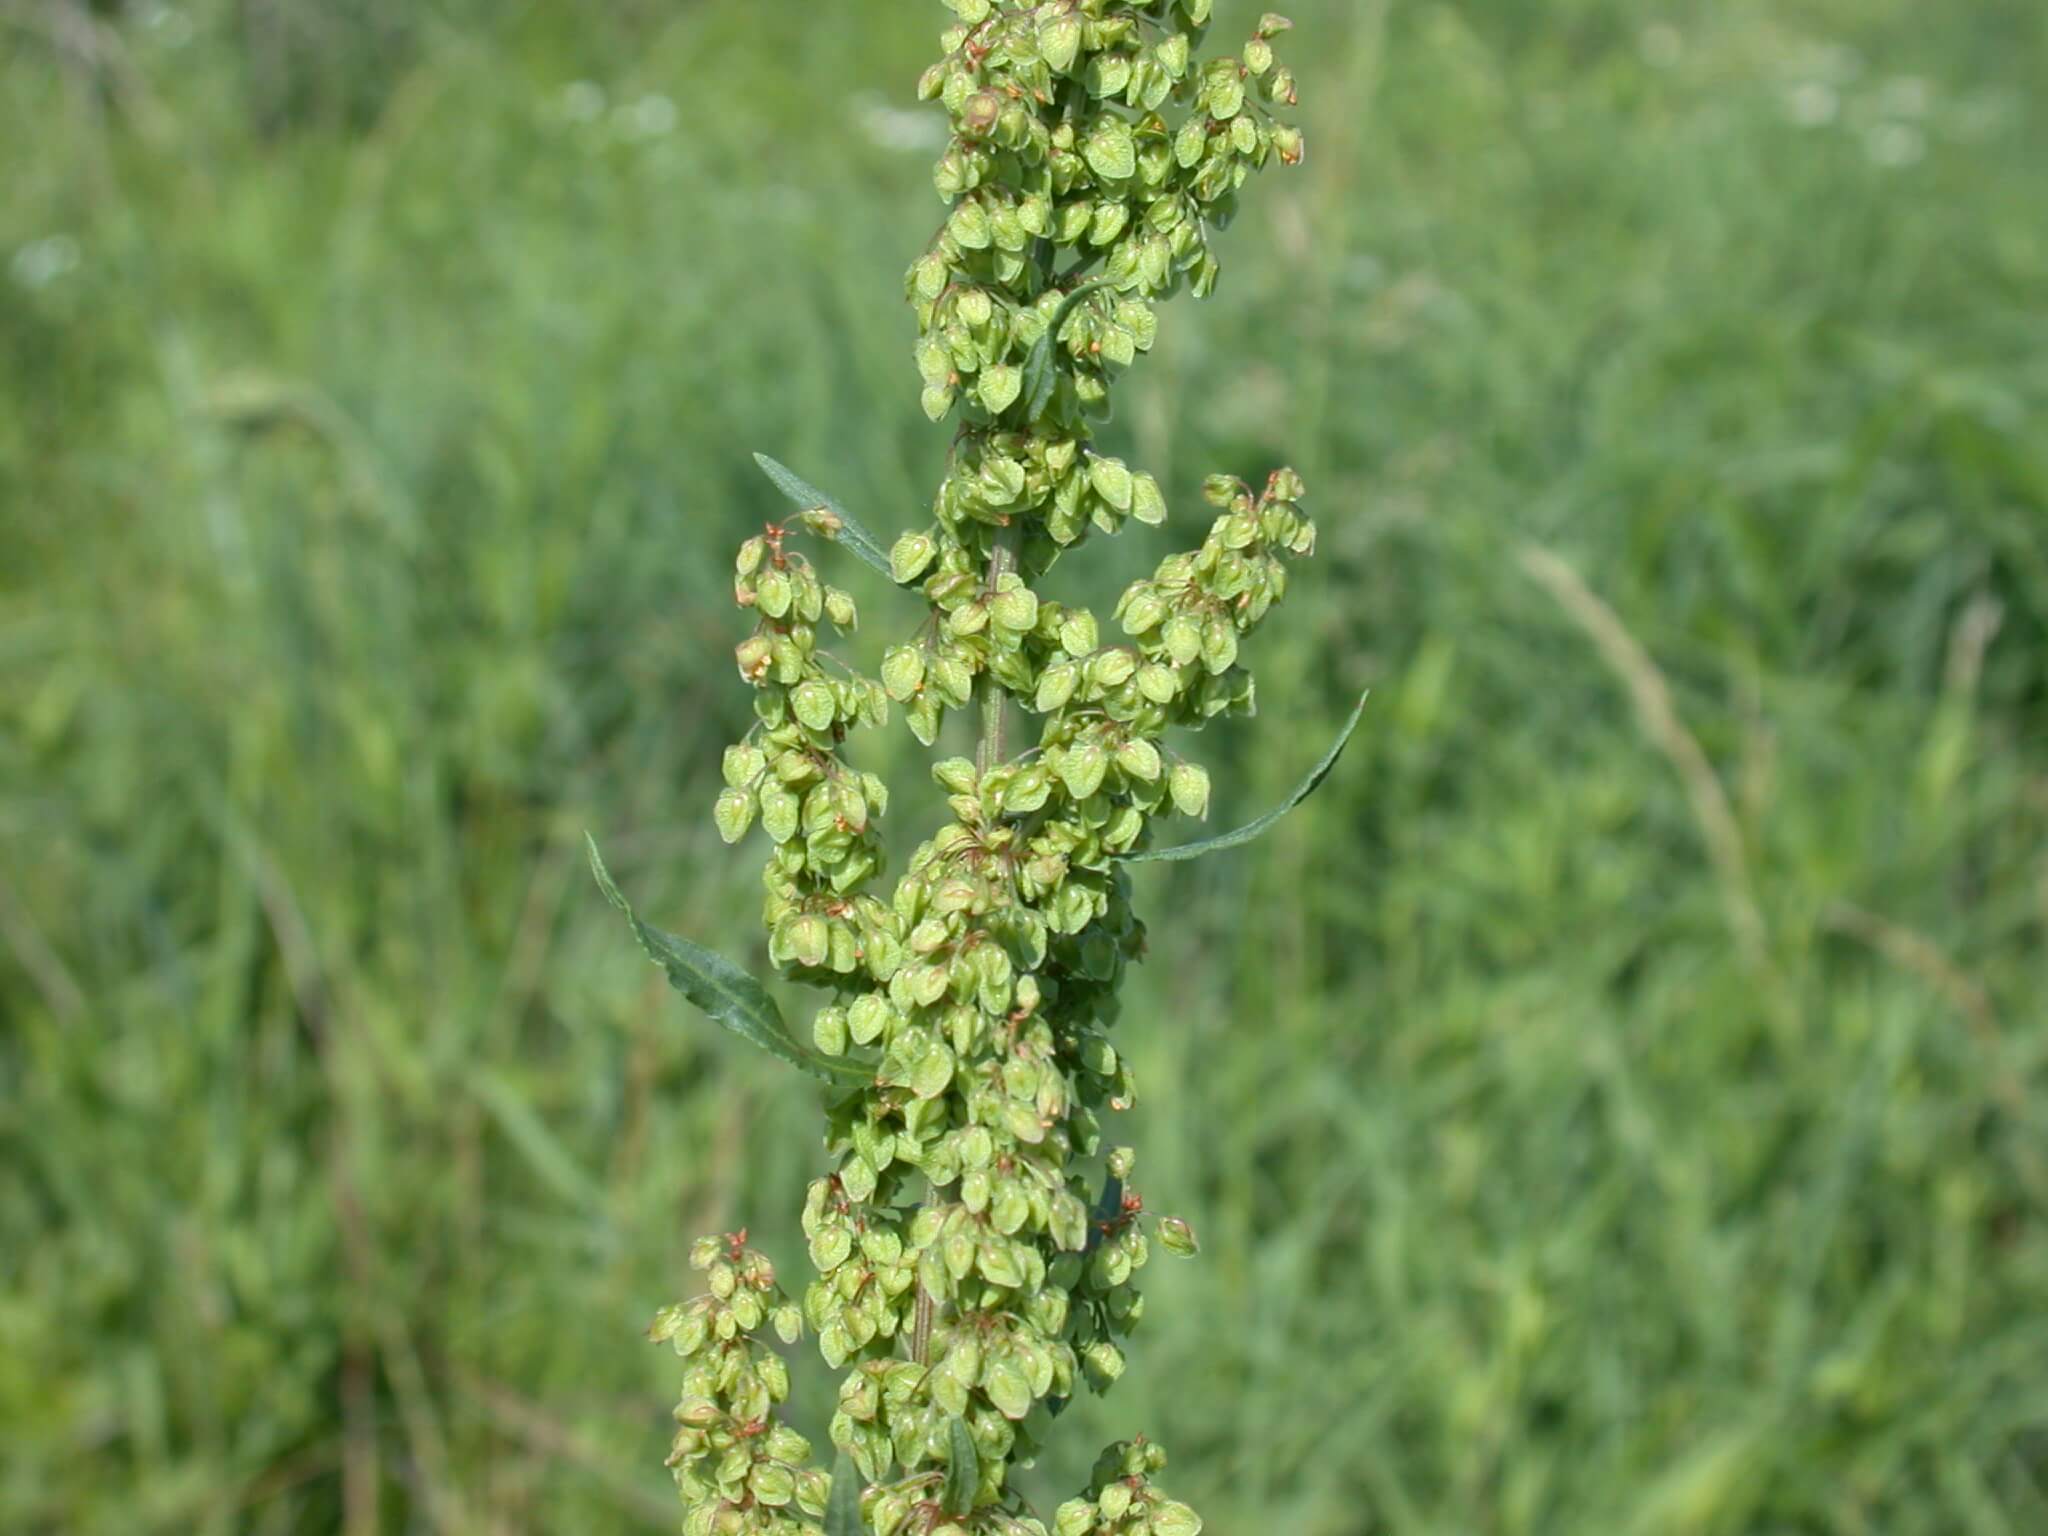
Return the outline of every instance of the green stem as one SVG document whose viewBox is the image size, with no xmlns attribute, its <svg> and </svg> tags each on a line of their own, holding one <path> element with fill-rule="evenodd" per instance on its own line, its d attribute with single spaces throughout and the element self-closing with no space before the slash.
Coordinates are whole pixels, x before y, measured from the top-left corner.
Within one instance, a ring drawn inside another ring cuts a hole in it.
<svg viewBox="0 0 2048 1536">
<path fill-rule="evenodd" d="M 1007 759 L 1006 736 L 1008 692 L 991 673 L 984 671 L 975 683 L 980 706 L 981 734 L 977 749 L 976 765 L 978 774 L 984 775 Z M 1021 535 L 1021 527 L 1013 522 L 997 531 L 992 542 L 985 587 L 992 596 L 1001 577 L 1016 571 Z"/>
<path fill-rule="evenodd" d="M 928 1366 L 931 1334 L 934 1318 L 934 1298 L 920 1280 L 917 1289 L 911 1346 L 911 1360 L 919 1366 Z M 927 1185 L 926 1205 L 934 1203 L 937 1192 L 937 1185 Z"/>
<path fill-rule="evenodd" d="M 1008 692 L 991 673 L 984 671 L 975 684 L 980 709 L 981 731 L 976 754 L 977 774 L 985 774 L 1007 759 L 1006 736 Z M 987 569 L 986 588 L 993 595 L 1001 577 L 1016 571 L 1022 530 L 1014 522 L 998 530 L 993 538 Z M 912 1361 L 928 1366 L 931 1334 L 936 1312 L 935 1298 L 919 1282 L 910 1345 Z M 937 1199 L 937 1186 L 927 1186 L 926 1204 Z"/>
</svg>

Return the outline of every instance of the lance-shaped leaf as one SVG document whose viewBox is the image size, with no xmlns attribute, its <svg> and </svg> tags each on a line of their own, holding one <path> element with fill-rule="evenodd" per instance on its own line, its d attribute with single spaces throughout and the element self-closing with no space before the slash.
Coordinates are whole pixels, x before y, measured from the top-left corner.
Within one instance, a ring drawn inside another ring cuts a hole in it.
<svg viewBox="0 0 2048 1536">
<path fill-rule="evenodd" d="M 941 1494 L 942 1510 L 949 1515 L 961 1516 L 971 1512 L 980 1484 L 980 1471 L 978 1449 L 964 1420 L 956 1415 L 948 1421 L 949 1458 Z"/>
<path fill-rule="evenodd" d="M 763 1050 L 825 1082 L 839 1084 L 870 1078 L 867 1070 L 851 1062 L 832 1059 L 802 1045 L 792 1033 L 776 1003 L 758 979 L 716 953 L 641 921 L 611 878 L 592 837 L 586 835 L 593 875 L 609 900 L 624 913 L 648 956 L 665 970 L 673 987 L 719 1024 Z"/>
<path fill-rule="evenodd" d="M 1023 370 L 1022 405 L 1022 420 L 1027 423 L 1037 418 L 1051 401 L 1057 382 L 1055 351 L 1059 332 L 1076 305 L 1091 292 L 1110 281 L 1107 276 L 1098 276 L 1079 285 L 1059 305 L 1045 330 L 1031 347 Z"/>
<path fill-rule="evenodd" d="M 1254 821 L 1231 832 L 1193 843 L 1120 855 L 1121 860 L 1126 863 L 1187 861 L 1209 853 L 1245 845 L 1259 837 L 1309 797 L 1331 773 L 1360 722 L 1370 691 L 1362 695 L 1333 745 L 1306 778 L 1282 804 Z"/>
<path fill-rule="evenodd" d="M 837 1456 L 831 1480 L 831 1489 L 824 1522 L 825 1536 L 864 1536 L 866 1529 L 860 1511 L 861 1484 L 853 1459 L 843 1449 Z"/>
<path fill-rule="evenodd" d="M 754 457 L 758 465 L 788 498 L 806 511 L 821 511 L 828 514 L 822 529 L 826 535 L 843 544 L 863 562 L 894 582 L 888 552 L 867 528 L 840 504 L 771 457 L 757 452 Z"/>
</svg>

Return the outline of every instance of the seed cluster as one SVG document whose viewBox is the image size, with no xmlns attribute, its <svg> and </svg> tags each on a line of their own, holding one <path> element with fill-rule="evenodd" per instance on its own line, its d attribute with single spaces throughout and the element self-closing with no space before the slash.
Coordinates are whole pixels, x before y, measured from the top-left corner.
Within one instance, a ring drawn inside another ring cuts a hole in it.
<svg viewBox="0 0 2048 1536">
<path fill-rule="evenodd" d="M 1193 1251 L 1185 1221 L 1151 1222 L 1128 1184 L 1133 1154 L 1105 1146 L 1104 1116 L 1134 1102 L 1131 1070 L 1110 1039 L 1124 970 L 1145 948 L 1120 858 L 1148 847 L 1158 817 L 1207 815 L 1210 777 L 1167 744 L 1169 733 L 1252 708 L 1239 645 L 1287 591 L 1287 561 L 1314 549 L 1299 477 L 1281 469 L 1260 488 L 1216 475 L 1203 488 L 1215 514 L 1205 539 L 1130 586 L 1107 621 L 1034 587 L 1091 532 L 1168 518 L 1156 479 L 1090 446 L 1116 376 L 1154 343 L 1157 299 L 1216 284 L 1212 232 L 1227 224 L 1252 170 L 1302 158 L 1301 134 L 1270 115 L 1295 92 L 1270 43 L 1288 24 L 1268 15 L 1239 56 L 1197 62 L 1211 0 L 946 0 L 957 16 L 921 92 L 944 103 L 954 130 L 935 177 L 950 214 L 908 277 L 927 412 L 960 420 L 930 526 L 904 534 L 889 555 L 893 577 L 925 598 L 929 617 L 864 679 L 820 648 L 819 625 L 851 629 L 855 608 L 792 546 L 799 531 L 835 534 L 830 511 L 812 511 L 746 542 L 737 561 L 736 600 L 758 619 L 736 658 L 756 697 L 756 725 L 727 753 L 717 826 L 735 842 L 758 820 L 771 842 L 764 914 L 776 965 L 833 995 L 812 1021 L 818 1051 L 857 1064 L 861 1085 L 831 1103 L 827 1141 L 835 1166 L 809 1188 L 802 1222 L 816 1276 L 793 1308 L 742 1237 L 699 1245 L 713 1294 L 663 1315 L 656 1329 L 690 1360 L 674 1460 L 694 1533 L 815 1531 L 829 1481 L 778 1418 L 787 1372 L 751 1334 L 770 1321 L 786 1341 L 807 1324 L 841 1381 L 829 1436 L 859 1472 L 863 1523 L 878 1534 L 1047 1536 L 1008 1481 L 1079 1386 L 1105 1391 L 1126 1368 L 1121 1343 L 1145 1309 L 1132 1281 L 1154 1246 Z M 978 751 L 935 764 L 950 820 L 917 848 L 886 900 L 877 893 L 886 787 L 841 755 L 852 731 L 884 724 L 892 701 L 929 746 L 951 712 L 980 707 Z M 1142 1439 L 1106 1451 L 1088 1495 L 1059 1509 L 1056 1531 L 1193 1536 L 1201 1521 L 1151 1486 L 1165 1455 Z M 1014 704 L 1035 720 L 1035 741 L 1017 752 L 1005 717 Z"/>
<path fill-rule="evenodd" d="M 812 1464 L 812 1449 L 802 1435 L 776 1421 L 774 1408 L 790 1395 L 789 1371 L 780 1356 L 752 1336 L 767 1322 L 787 1344 L 801 1337 L 801 1317 L 778 1287 L 770 1260 L 745 1246 L 743 1233 L 699 1239 L 690 1256 L 694 1268 L 707 1271 L 711 1292 L 692 1301 L 663 1309 L 650 1330 L 651 1339 L 669 1342 L 688 1363 L 675 1417 L 679 1426 L 668 1461 L 690 1513 L 685 1529 L 695 1536 L 739 1530 L 789 1536 L 816 1529 L 790 1513 L 823 1514 L 829 1478 Z"/>
</svg>

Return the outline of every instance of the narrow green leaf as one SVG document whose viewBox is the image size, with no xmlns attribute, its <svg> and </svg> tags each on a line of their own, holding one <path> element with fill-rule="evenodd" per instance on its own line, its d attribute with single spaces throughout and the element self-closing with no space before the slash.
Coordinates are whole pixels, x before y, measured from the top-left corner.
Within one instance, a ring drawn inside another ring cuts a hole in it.
<svg viewBox="0 0 2048 1536">
<path fill-rule="evenodd" d="M 791 1032 L 777 1004 L 757 979 L 720 955 L 642 922 L 613 882 L 593 839 L 586 834 L 593 874 L 608 899 L 624 913 L 649 957 L 664 969 L 673 987 L 719 1024 L 768 1053 L 829 1084 L 868 1078 L 867 1070 L 851 1062 L 833 1060 L 801 1045 Z"/>
<path fill-rule="evenodd" d="M 971 1512 L 980 1484 L 980 1467 L 977 1447 L 964 1420 L 956 1415 L 948 1421 L 949 1458 L 941 1495 L 942 1510 L 949 1515 L 961 1516 Z"/>
<path fill-rule="evenodd" d="M 1110 281 L 1107 276 L 1098 276 L 1079 284 L 1059 305 L 1045 331 L 1033 344 L 1024 366 L 1022 395 L 1023 419 L 1027 423 L 1040 415 L 1051 401 L 1057 382 L 1055 351 L 1059 332 L 1077 303 L 1092 291 Z"/>
<path fill-rule="evenodd" d="M 861 1516 L 860 1505 L 861 1486 L 857 1469 L 851 1457 L 842 1449 L 835 1462 L 824 1525 L 825 1536 L 864 1536 L 866 1528 Z"/>
<path fill-rule="evenodd" d="M 1362 695 L 1335 742 L 1309 775 L 1281 805 L 1254 821 L 1231 832 L 1190 844 L 1120 855 L 1122 862 L 1179 862 L 1249 843 L 1268 830 L 1315 792 L 1333 770 L 1358 725 L 1370 692 Z"/>
<path fill-rule="evenodd" d="M 790 500 L 806 510 L 823 509 L 837 519 L 838 529 L 827 535 L 846 546 L 856 557 L 894 582 L 889 553 L 870 531 L 839 503 L 801 478 L 773 458 L 757 452 L 754 457 L 758 465 Z"/>
</svg>

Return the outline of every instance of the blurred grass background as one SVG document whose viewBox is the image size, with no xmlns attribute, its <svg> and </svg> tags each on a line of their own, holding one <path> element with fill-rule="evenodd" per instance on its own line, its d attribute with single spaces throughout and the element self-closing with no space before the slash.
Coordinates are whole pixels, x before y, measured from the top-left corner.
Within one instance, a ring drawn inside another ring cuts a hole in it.
<svg viewBox="0 0 2048 1536">
<path fill-rule="evenodd" d="M 1311 163 L 1256 189 L 1216 302 L 1169 311 L 1159 354 L 1129 380 L 1111 441 L 1168 477 L 1185 539 L 1201 474 L 1298 462 L 1312 486 L 1324 549 L 1261 646 L 1264 720 L 1204 739 L 1225 822 L 1270 803 L 1317 753 L 1357 685 L 1376 692 L 1353 752 L 1317 800 L 1250 852 L 1142 875 L 1155 943 L 1124 1030 L 1151 1095 L 1132 1119 L 1149 1203 L 1194 1219 L 1204 1257 L 1153 1270 L 1151 1311 L 1126 1382 L 1073 1416 L 1039 1486 L 1048 1509 L 1106 1438 L 1145 1429 L 1175 1451 L 1175 1485 L 1223 1533 L 2010 1533 L 2048 1531 L 2048 1119 L 2043 1110 L 2048 856 L 2048 9 L 2028 0 L 1294 0 Z M 918 417 L 899 274 L 930 228 L 932 123 L 909 99 L 941 12 L 903 3 L 7 0 L 0 32 L 0 1530 L 34 1533 L 666 1530 L 676 1515 L 661 1464 L 675 1362 L 636 1338 L 655 1306 L 686 1290 L 689 1237 L 746 1221 L 794 1269 L 793 1215 L 815 1158 L 809 1090 L 682 1013 L 591 889 L 577 843 L 587 825 L 660 921 L 752 956 L 753 863 L 719 847 L 708 814 L 719 752 L 748 707 L 729 670 L 728 546 L 779 503 L 747 455 L 770 450 L 889 529 L 922 519 L 944 440 Z M 1083 584 L 1106 593 L 1165 546 L 1134 530 Z M 889 598 L 853 568 L 874 654 L 899 624 Z M 905 732 L 877 765 L 916 772 Z"/>
</svg>

